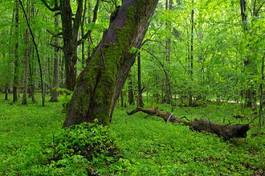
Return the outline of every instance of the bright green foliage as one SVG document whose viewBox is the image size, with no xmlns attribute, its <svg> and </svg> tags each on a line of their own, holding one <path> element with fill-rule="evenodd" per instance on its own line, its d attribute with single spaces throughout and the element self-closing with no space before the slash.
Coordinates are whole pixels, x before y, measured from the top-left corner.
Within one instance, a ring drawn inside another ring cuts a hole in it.
<svg viewBox="0 0 265 176">
<path fill-rule="evenodd" d="M 140 113 L 133 116 L 127 116 L 124 110 L 120 109 L 116 110 L 110 128 L 99 126 L 86 124 L 65 130 L 60 128 L 64 119 L 64 115 L 60 113 L 62 108 L 60 103 L 54 104 L 48 104 L 43 108 L 37 105 L 29 105 L 25 107 L 1 102 L 0 109 L 0 150 L 0 175 L 15 175 L 19 173 L 23 175 L 85 175 L 89 172 L 97 172 L 103 175 L 212 175 L 250 175 L 260 169 L 265 169 L 265 148 L 264 150 L 265 140 L 264 135 L 257 135 L 255 130 L 256 122 L 252 123 L 252 128 L 246 139 L 238 140 L 227 142 L 214 135 L 210 134 L 193 132 L 186 127 L 181 125 L 175 126 L 164 122 L 155 117 L 146 117 L 146 115 Z M 177 108 L 174 112 L 174 114 L 181 117 L 185 116 L 189 119 L 202 118 L 221 123 L 246 123 L 252 119 L 236 119 L 231 116 L 237 114 L 241 114 L 251 118 L 251 112 L 248 110 L 241 111 L 239 105 L 211 105 L 203 107 L 193 108 Z M 87 157 L 81 153 L 87 148 L 91 148 L 95 147 Z M 162 106 L 162 110 L 171 110 L 166 106 Z"/>
</svg>

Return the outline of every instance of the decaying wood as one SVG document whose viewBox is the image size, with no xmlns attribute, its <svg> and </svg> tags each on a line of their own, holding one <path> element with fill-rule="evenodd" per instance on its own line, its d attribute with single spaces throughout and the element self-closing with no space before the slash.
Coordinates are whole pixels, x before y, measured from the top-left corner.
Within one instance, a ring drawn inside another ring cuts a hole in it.
<svg viewBox="0 0 265 176">
<path fill-rule="evenodd" d="M 249 124 L 245 124 L 227 125 L 222 125 L 213 123 L 207 120 L 199 120 L 187 121 L 189 120 L 179 118 L 173 115 L 172 113 L 168 112 L 161 111 L 157 109 L 151 109 L 141 108 L 139 107 L 134 110 L 130 112 L 128 112 L 128 115 L 132 115 L 138 112 L 143 112 L 150 115 L 159 117 L 163 119 L 164 121 L 173 123 L 178 124 L 182 124 L 190 127 L 190 129 L 200 132 L 206 132 L 213 133 L 227 140 L 233 138 L 244 138 L 247 136 L 247 132 L 250 128 Z"/>
</svg>

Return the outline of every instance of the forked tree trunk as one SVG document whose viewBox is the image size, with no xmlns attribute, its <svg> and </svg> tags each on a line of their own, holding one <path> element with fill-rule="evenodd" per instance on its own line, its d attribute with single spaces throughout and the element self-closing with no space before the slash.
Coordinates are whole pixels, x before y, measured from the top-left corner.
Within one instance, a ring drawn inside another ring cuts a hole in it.
<svg viewBox="0 0 265 176">
<path fill-rule="evenodd" d="M 103 38 L 97 47 L 88 66 L 82 71 L 78 79 L 69 107 L 64 125 L 65 127 L 84 122 L 91 122 L 96 119 L 103 124 L 107 124 L 110 122 L 113 110 L 129 71 L 134 61 L 134 57 L 135 53 L 131 53 L 131 48 L 139 48 L 144 37 L 149 24 L 149 20 L 155 10 L 158 0 L 125 0 L 123 4 L 112 18 L 109 28 L 104 34 Z"/>
</svg>

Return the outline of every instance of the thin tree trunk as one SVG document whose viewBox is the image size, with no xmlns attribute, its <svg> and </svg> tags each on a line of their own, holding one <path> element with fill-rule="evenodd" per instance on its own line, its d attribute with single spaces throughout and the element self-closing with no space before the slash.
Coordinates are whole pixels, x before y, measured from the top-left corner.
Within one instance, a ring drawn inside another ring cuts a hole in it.
<svg viewBox="0 0 265 176">
<path fill-rule="evenodd" d="M 168 104 L 171 104 L 172 99 L 171 88 L 170 79 L 167 79 L 166 77 L 165 82 L 165 90 L 164 94 L 165 92 L 164 102 Z M 171 52 L 171 38 L 169 35 L 166 40 L 166 62 L 167 64 L 169 70 L 170 68 Z M 173 5 L 173 1 L 171 0 L 166 0 L 166 10 L 171 10 Z M 171 24 L 168 22 L 166 22 L 167 31 L 168 29 L 171 33 Z"/>
<path fill-rule="evenodd" d="M 86 17 L 87 5 L 87 0 L 85 0 L 84 3 L 84 10 L 82 18 L 81 27 L 81 34 L 82 38 L 83 38 L 85 34 L 84 31 L 84 27 L 86 20 L 85 21 Z M 82 68 L 86 67 L 85 66 L 85 59 L 86 61 L 85 56 L 85 44 L 83 41 L 81 45 L 82 61 Z"/>
<path fill-rule="evenodd" d="M 130 73 L 128 76 L 128 104 L 130 105 L 134 105 L 134 96 L 133 83 L 132 76 Z"/>
<path fill-rule="evenodd" d="M 142 94 L 143 90 L 142 89 L 142 85 L 141 70 L 141 54 L 139 51 L 137 59 L 138 63 L 137 61 L 138 75 L 137 73 L 138 77 L 138 82 L 137 80 L 138 86 L 138 92 L 137 101 L 137 105 L 138 107 L 142 107 L 144 106 Z"/>
<path fill-rule="evenodd" d="M 259 109 L 259 125 L 260 129 L 262 127 L 264 122 L 263 115 L 263 106 L 264 102 L 263 97 L 263 83 L 265 78 L 264 73 L 264 67 L 265 53 L 264 54 L 262 58 L 261 69 L 261 76 L 260 91 L 260 100 L 259 104 L 260 102 Z"/>
<path fill-rule="evenodd" d="M 18 78 L 19 70 L 18 72 L 19 61 L 19 57 L 18 53 L 19 47 L 19 0 L 15 0 L 16 5 L 15 6 L 15 41 L 16 39 L 15 43 L 14 56 L 15 56 L 14 65 L 14 71 L 13 88 L 13 101 L 14 103 L 17 102 L 18 98 L 18 86 L 19 82 Z"/>
<path fill-rule="evenodd" d="M 29 42 L 29 32 L 27 28 L 24 35 L 24 41 L 26 45 L 26 47 L 24 53 L 24 70 L 23 87 L 23 92 L 22 103 L 23 105 L 27 105 L 27 99 L 28 87 L 29 71 L 29 61 L 30 53 L 29 49 L 30 51 L 29 45 L 30 47 Z M 27 8 L 29 8 L 28 6 Z"/>
<path fill-rule="evenodd" d="M 5 99 L 3 100 L 7 101 L 8 99 L 9 89 L 8 85 L 6 85 L 5 90 Z"/>
<path fill-rule="evenodd" d="M 244 91 L 245 99 L 245 106 L 247 107 L 251 107 L 252 109 L 256 109 L 256 93 L 255 86 L 252 80 L 252 78 L 254 79 L 255 76 L 257 71 L 255 68 L 257 67 L 255 62 L 256 62 L 254 58 L 250 56 L 250 53 L 255 53 L 253 50 L 252 52 L 250 47 L 249 49 L 249 44 L 246 46 L 248 51 L 250 51 L 245 57 L 243 62 L 244 62 L 245 75 L 246 73 L 247 75 L 247 77 L 253 77 L 249 79 L 247 81 L 247 89 L 246 87 Z M 245 35 L 251 35 L 250 32 L 248 23 L 247 6 L 247 1 L 245 0 L 240 0 L 240 7 L 241 11 L 242 25 L 243 31 Z"/>
<path fill-rule="evenodd" d="M 29 31 L 36 51 L 39 67 L 40 75 L 41 82 L 42 98 L 42 106 L 45 106 L 45 97 L 44 86 L 43 75 L 41 62 L 40 58 L 37 44 L 35 40 L 33 32 L 30 26 L 30 25 L 27 14 L 23 5 L 22 1 L 20 0 L 17 1 L 19 2 L 23 12 L 27 25 Z"/>
<path fill-rule="evenodd" d="M 120 96 L 121 107 L 124 107 L 124 102 L 123 91 L 121 91 Z"/>
<path fill-rule="evenodd" d="M 59 50 L 56 48 L 54 48 L 54 59 L 53 76 L 53 84 L 51 93 L 51 97 L 50 101 L 53 102 L 57 102 L 58 100 L 58 98 L 59 94 L 57 89 L 59 88 L 59 52 L 58 54 Z M 57 15 L 56 14 L 54 21 L 55 30 L 58 32 L 59 28 L 59 20 Z M 56 36 L 55 41 L 55 45 L 59 46 L 59 40 Z"/>
<path fill-rule="evenodd" d="M 29 35 L 29 31 L 27 28 L 24 34 L 25 49 L 24 52 L 24 63 L 23 61 L 24 67 L 24 71 L 23 86 L 23 90 L 22 105 L 27 105 L 27 98 L 28 88 L 29 72 L 29 68 L 30 50 L 30 46 Z M 31 16 L 30 11 L 31 5 L 30 0 L 28 0 L 26 1 L 27 7 L 26 6 L 27 14 L 29 18 L 28 20 L 30 21 Z"/>
<path fill-rule="evenodd" d="M 149 20 L 153 13 L 157 4 L 158 0 L 145 0 L 144 2 L 141 0 L 126 0 L 117 12 L 117 13 L 112 19 L 108 30 L 104 34 L 103 38 L 93 54 L 93 58 L 85 69 L 81 72 L 69 106 L 69 107 L 64 125 L 65 127 L 84 122 L 93 122 L 96 118 L 100 123 L 107 124 L 111 121 L 111 117 L 118 97 L 119 97 L 121 90 L 135 59 L 134 54 L 130 52 L 132 47 L 139 48 L 144 37 L 149 24 Z"/>
<path fill-rule="evenodd" d="M 190 51 L 190 79 L 192 83 L 193 81 L 193 69 L 194 53 L 194 16 L 195 14 L 194 7 L 191 7 L 193 8 L 191 12 L 191 36 Z M 189 106 L 192 106 L 193 104 L 193 98 L 192 91 L 189 91 Z M 192 5 L 194 6 L 194 0 L 192 0 Z"/>
</svg>

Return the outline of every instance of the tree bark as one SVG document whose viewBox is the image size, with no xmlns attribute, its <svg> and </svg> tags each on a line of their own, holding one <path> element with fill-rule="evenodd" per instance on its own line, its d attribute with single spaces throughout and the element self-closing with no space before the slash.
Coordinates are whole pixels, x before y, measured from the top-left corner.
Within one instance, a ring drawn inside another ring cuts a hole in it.
<svg viewBox="0 0 265 176">
<path fill-rule="evenodd" d="M 256 75 L 257 71 L 257 64 L 255 60 L 255 57 L 251 57 L 251 54 L 249 53 L 255 53 L 254 48 L 249 44 L 246 45 L 246 46 L 248 53 L 245 57 L 243 62 L 244 64 L 245 73 L 248 78 L 247 82 L 247 86 L 244 91 L 245 105 L 247 107 L 251 107 L 252 109 L 256 109 L 256 90 L 255 85 L 252 80 L 253 80 Z M 251 32 L 249 29 L 250 26 L 248 25 L 249 21 L 248 22 L 247 7 L 247 1 L 245 0 L 240 0 L 240 6 L 242 22 L 242 26 L 244 34 L 245 35 L 251 35 L 247 37 L 252 39 Z"/>
<path fill-rule="evenodd" d="M 18 78 L 19 70 L 18 72 L 19 58 L 18 52 L 19 46 L 19 0 L 15 0 L 16 5 L 15 6 L 15 35 L 16 41 L 15 41 L 14 58 L 14 70 L 13 87 L 13 103 L 17 102 L 18 98 L 18 86 L 19 82 Z"/>
<path fill-rule="evenodd" d="M 57 89 L 59 88 L 59 52 L 58 54 L 59 50 L 56 48 L 54 48 L 54 58 L 53 75 L 53 84 L 51 93 L 51 97 L 50 101 L 53 102 L 57 102 L 58 100 L 58 98 L 59 94 Z M 54 26 L 56 31 L 58 32 L 59 28 L 59 20 L 57 15 L 56 14 L 54 21 Z M 56 36 L 54 43 L 55 41 L 55 45 L 59 46 L 59 40 Z"/>
<path fill-rule="evenodd" d="M 130 73 L 128 76 L 128 104 L 130 105 L 134 105 L 134 96 L 133 83 L 132 76 Z"/>
<path fill-rule="evenodd" d="M 249 124 L 245 124 L 241 125 L 238 124 L 234 125 L 222 125 L 213 123 L 207 120 L 197 120 L 189 121 L 179 118 L 178 118 L 171 113 L 158 110 L 159 109 L 149 109 L 139 108 L 139 107 L 134 110 L 128 113 L 128 115 L 132 115 L 138 112 L 143 112 L 150 115 L 155 116 L 157 116 L 161 118 L 166 122 L 170 122 L 176 124 L 182 124 L 190 127 L 190 129 L 200 132 L 207 132 L 215 134 L 227 140 L 231 139 L 232 138 L 245 138 L 247 135 L 247 131 L 250 129 Z"/>
<path fill-rule="evenodd" d="M 29 40 L 29 32 L 27 28 L 24 35 L 24 41 L 26 45 L 26 47 L 24 53 L 24 70 L 23 87 L 23 92 L 22 103 L 23 105 L 27 105 L 27 99 L 28 87 L 29 71 L 29 59 L 30 55 Z"/>
<path fill-rule="evenodd" d="M 28 86 L 29 74 L 29 66 L 30 52 L 30 48 L 29 33 L 29 29 L 27 28 L 24 34 L 25 49 L 24 52 L 24 71 L 23 86 L 23 90 L 22 105 L 27 105 L 28 102 L 27 101 Z M 29 18 L 29 22 L 31 17 L 30 12 L 30 8 L 31 4 L 29 0 L 27 0 L 26 3 L 27 4 L 26 8 L 27 14 Z"/>
<path fill-rule="evenodd" d="M 73 16 L 70 0 L 60 0 L 61 18 L 62 22 L 63 36 L 64 46 L 63 44 L 63 49 L 65 60 L 65 77 L 66 75 L 65 82 L 66 88 L 73 91 L 76 83 L 76 77 L 77 73 L 76 66 L 77 58 L 78 34 L 81 23 L 83 10 L 83 0 L 78 0 L 77 3 L 77 9 L 74 20 L 72 20 Z"/>
<path fill-rule="evenodd" d="M 78 79 L 77 84 L 70 102 L 69 107 L 64 125 L 65 127 L 84 122 L 91 122 L 96 119 L 103 124 L 107 124 L 110 122 L 114 107 L 119 96 L 124 83 L 130 70 L 130 69 L 134 62 L 135 54 L 130 52 L 132 48 L 139 48 L 149 25 L 150 18 L 155 10 L 158 0 L 125 0 L 123 4 L 112 19 L 108 30 L 104 33 L 103 38 L 93 53 L 92 59 L 89 64 L 81 73 Z"/>
<path fill-rule="evenodd" d="M 31 97 L 32 103 L 36 103 L 35 92 L 35 83 L 34 79 L 35 69 L 34 54 L 35 56 L 33 46 L 31 46 L 31 58 L 29 64 L 29 85 L 30 89 L 29 93 L 29 97 Z"/>
<path fill-rule="evenodd" d="M 138 74 L 137 72 L 138 80 L 137 79 L 138 87 L 138 92 L 137 101 L 137 105 L 138 107 L 142 107 L 144 106 L 142 94 L 143 90 L 142 88 L 142 84 L 141 69 L 141 55 L 140 51 L 139 51 L 137 59 L 137 70 Z"/>
<path fill-rule="evenodd" d="M 172 98 L 171 86 L 170 82 L 171 80 L 167 78 L 165 80 L 164 86 L 165 92 L 164 100 L 163 102 L 167 104 L 171 104 Z M 166 63 L 168 67 L 169 70 L 170 68 L 171 52 L 171 43 L 172 45 L 171 37 L 169 36 L 167 36 L 166 43 Z M 166 10 L 172 10 L 173 2 L 172 0 L 166 0 Z M 171 34 L 172 27 L 170 23 L 171 22 L 166 22 L 166 25 L 167 31 L 168 29 Z"/>
<path fill-rule="evenodd" d="M 8 100 L 9 88 L 7 84 L 5 87 L 5 96 L 4 100 L 7 101 Z"/>
<path fill-rule="evenodd" d="M 263 87 L 264 87 L 263 83 L 265 79 L 264 70 L 265 54 L 265 52 L 262 58 L 261 69 L 261 79 L 259 87 L 260 98 L 259 103 L 260 103 L 259 106 L 259 127 L 261 128 L 263 125 L 264 124 L 263 109 L 264 100 L 262 99 L 264 99 L 263 96 Z"/>
<path fill-rule="evenodd" d="M 27 26 L 28 29 L 31 36 L 32 41 L 36 52 L 39 68 L 41 84 L 42 100 L 42 106 L 45 106 L 45 97 L 44 86 L 43 75 L 41 62 L 38 48 L 37 43 L 36 43 L 34 35 L 31 27 L 29 21 L 26 11 L 23 4 L 21 0 L 18 0 L 19 3 L 22 9 L 25 19 Z"/>
<path fill-rule="evenodd" d="M 193 81 L 193 69 L 194 53 L 194 25 L 195 27 L 194 20 L 194 16 L 195 14 L 194 7 L 192 7 L 191 16 L 191 37 L 190 41 L 191 39 L 190 48 L 190 69 L 189 67 L 190 73 L 190 79 L 192 83 Z M 192 91 L 189 91 L 189 106 L 193 106 L 193 98 Z M 194 6 L 194 0 L 192 0 L 192 6 Z"/>
</svg>

